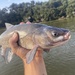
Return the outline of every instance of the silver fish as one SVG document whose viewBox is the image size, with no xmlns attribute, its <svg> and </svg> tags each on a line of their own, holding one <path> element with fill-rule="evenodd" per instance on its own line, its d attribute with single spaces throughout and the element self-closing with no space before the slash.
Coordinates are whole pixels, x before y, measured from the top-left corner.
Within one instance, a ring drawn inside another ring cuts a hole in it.
<svg viewBox="0 0 75 75">
<path fill-rule="evenodd" d="M 26 59 L 27 63 L 30 63 L 33 59 L 37 50 L 38 50 L 38 48 L 41 50 L 48 51 L 52 48 L 63 44 L 70 39 L 71 35 L 70 36 L 70 31 L 67 29 L 54 27 L 52 26 L 48 26 L 44 24 L 37 24 L 39 23 L 33 24 L 34 23 L 30 24 L 15 25 L 13 25 L 9 23 L 5 23 L 6 27 L 6 31 L 3 32 L 0 36 L 0 46 L 3 46 L 1 47 L 2 49 L 1 54 L 4 58 L 5 56 L 5 54 L 7 50 L 5 49 L 10 48 L 9 41 L 9 40 L 15 31 L 16 32 L 19 34 L 19 45 L 20 45 L 25 48 L 30 50 L 26 55 Z M 11 50 L 8 54 L 7 60 L 9 61 L 7 62 L 10 62 L 12 58 L 13 54 L 13 53 Z"/>
</svg>

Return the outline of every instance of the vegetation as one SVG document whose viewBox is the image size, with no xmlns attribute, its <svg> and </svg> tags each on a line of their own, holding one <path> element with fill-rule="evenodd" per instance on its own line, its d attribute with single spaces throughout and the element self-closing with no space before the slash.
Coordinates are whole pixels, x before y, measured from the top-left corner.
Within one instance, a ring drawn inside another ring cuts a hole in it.
<svg viewBox="0 0 75 75">
<path fill-rule="evenodd" d="M 14 3 L 7 8 L 0 9 L 0 27 L 4 26 L 4 23 L 7 22 L 14 24 L 17 24 L 21 22 L 22 21 L 26 22 L 28 17 L 31 17 L 32 18 L 34 22 L 49 21 L 58 19 L 63 18 L 68 18 L 75 17 L 75 0 L 48 0 L 50 1 L 42 2 L 38 2 L 32 1 L 29 3 L 24 3 L 16 4 Z"/>
</svg>

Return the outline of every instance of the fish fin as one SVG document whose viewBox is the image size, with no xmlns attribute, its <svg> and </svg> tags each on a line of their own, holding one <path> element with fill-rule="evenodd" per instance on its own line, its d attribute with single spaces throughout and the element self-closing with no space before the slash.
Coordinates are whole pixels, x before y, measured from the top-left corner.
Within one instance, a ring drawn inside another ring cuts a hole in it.
<svg viewBox="0 0 75 75">
<path fill-rule="evenodd" d="M 5 23 L 6 28 L 8 29 L 12 27 L 13 26 L 15 26 L 9 23 Z"/>
<path fill-rule="evenodd" d="M 5 58 L 6 48 L 2 47 L 1 48 L 1 55 L 4 59 L 5 61 Z"/>
<path fill-rule="evenodd" d="M 3 50 L 1 50 L 1 55 L 5 61 L 5 51 Z"/>
<path fill-rule="evenodd" d="M 13 56 L 14 53 L 11 51 L 9 51 L 8 54 L 7 58 L 7 62 L 10 62 L 12 60 Z"/>
<path fill-rule="evenodd" d="M 50 50 L 51 49 L 44 49 L 44 50 L 47 54 Z"/>
<path fill-rule="evenodd" d="M 7 63 L 6 58 L 6 48 L 2 46 L 1 49 L 1 55 L 6 63 Z"/>
<path fill-rule="evenodd" d="M 5 50 L 1 47 L 1 55 L 3 56 L 5 54 Z"/>
<path fill-rule="evenodd" d="M 36 53 L 38 46 L 36 46 L 26 54 L 26 62 L 29 64 L 33 59 Z"/>
</svg>

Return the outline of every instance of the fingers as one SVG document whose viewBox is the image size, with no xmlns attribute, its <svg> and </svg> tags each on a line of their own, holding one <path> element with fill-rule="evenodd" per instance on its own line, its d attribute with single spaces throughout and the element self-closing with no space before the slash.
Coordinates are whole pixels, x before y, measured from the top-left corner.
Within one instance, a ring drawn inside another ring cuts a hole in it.
<svg viewBox="0 0 75 75">
<path fill-rule="evenodd" d="M 14 53 L 19 56 L 19 57 L 23 59 L 24 57 L 25 59 L 25 56 L 28 51 L 29 50 L 27 50 L 24 48 L 18 45 L 18 43 L 17 43 L 19 39 L 19 37 L 18 33 L 14 33 L 12 37 L 9 39 L 9 43 L 11 48 L 13 52 Z"/>
<path fill-rule="evenodd" d="M 12 50 L 14 50 L 14 51 L 18 49 L 18 44 L 17 43 L 19 39 L 19 37 L 18 33 L 14 33 L 12 37 L 9 39 L 9 43 Z"/>
<path fill-rule="evenodd" d="M 11 48 L 13 52 L 14 53 L 20 57 L 20 58 L 25 59 L 26 54 L 30 51 L 18 45 L 18 43 L 17 43 L 19 39 L 19 37 L 18 33 L 14 33 L 12 37 L 9 39 L 9 43 Z M 35 57 L 42 57 L 42 50 L 38 50 L 36 53 Z"/>
<path fill-rule="evenodd" d="M 43 55 L 43 50 L 38 50 L 36 53 L 35 57 L 42 57 Z"/>
</svg>

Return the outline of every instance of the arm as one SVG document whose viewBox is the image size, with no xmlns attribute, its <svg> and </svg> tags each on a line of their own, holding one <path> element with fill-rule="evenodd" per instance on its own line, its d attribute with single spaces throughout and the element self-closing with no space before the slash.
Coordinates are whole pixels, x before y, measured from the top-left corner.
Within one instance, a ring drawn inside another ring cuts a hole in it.
<svg viewBox="0 0 75 75">
<path fill-rule="evenodd" d="M 44 61 L 42 56 L 42 52 L 41 51 L 37 51 L 37 52 L 33 61 L 29 64 L 27 64 L 25 58 L 23 61 L 24 63 L 25 75 L 47 75 L 45 66 Z M 39 56 L 39 54 L 40 54 L 40 55 Z"/>
<path fill-rule="evenodd" d="M 42 54 L 42 51 L 38 50 L 33 61 L 29 64 L 26 63 L 26 58 L 25 60 L 26 53 L 29 51 L 24 48 L 18 45 L 17 42 L 19 37 L 17 33 L 14 33 L 12 37 L 11 37 L 9 41 L 10 45 L 11 48 L 14 53 L 21 58 L 24 64 L 24 73 L 25 71 L 24 75 L 47 75 L 45 66 Z"/>
</svg>

